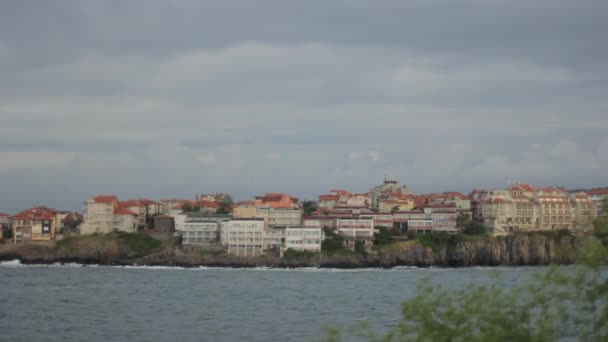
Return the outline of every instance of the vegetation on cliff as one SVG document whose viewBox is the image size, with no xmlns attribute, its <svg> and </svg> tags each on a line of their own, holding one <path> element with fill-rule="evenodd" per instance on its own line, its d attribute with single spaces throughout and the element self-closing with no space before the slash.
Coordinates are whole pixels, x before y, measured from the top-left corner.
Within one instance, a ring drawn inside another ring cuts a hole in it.
<svg viewBox="0 0 608 342">
<path fill-rule="evenodd" d="M 554 341 L 567 340 L 608 341 L 608 273 L 600 266 L 608 264 L 608 221 L 596 221 L 594 236 L 585 236 L 582 248 L 577 250 L 577 266 L 566 268 L 555 266 L 539 276 L 530 284 L 508 290 L 500 285 L 500 276 L 490 285 L 472 284 L 464 289 L 454 290 L 442 285 L 432 285 L 427 281 L 420 284 L 414 297 L 402 303 L 400 319 L 395 326 L 382 333 L 377 334 L 364 326 L 359 329 L 344 331 L 332 328 L 326 329 L 325 341 L 336 341 L 349 340 L 353 333 L 371 341 Z M 562 232 L 538 237 L 553 240 L 571 237 Z"/>
</svg>

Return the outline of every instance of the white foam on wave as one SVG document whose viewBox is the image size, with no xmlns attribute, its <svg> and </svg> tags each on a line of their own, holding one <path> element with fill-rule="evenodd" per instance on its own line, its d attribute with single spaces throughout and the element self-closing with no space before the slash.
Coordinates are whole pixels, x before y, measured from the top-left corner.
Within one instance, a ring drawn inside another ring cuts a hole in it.
<svg viewBox="0 0 608 342">
<path fill-rule="evenodd" d="M 22 264 L 20 260 L 18 260 L 14 259 L 16 260 L 2 261 L 0 262 L 0 266 L 5 267 L 23 267 L 27 265 Z"/>
</svg>

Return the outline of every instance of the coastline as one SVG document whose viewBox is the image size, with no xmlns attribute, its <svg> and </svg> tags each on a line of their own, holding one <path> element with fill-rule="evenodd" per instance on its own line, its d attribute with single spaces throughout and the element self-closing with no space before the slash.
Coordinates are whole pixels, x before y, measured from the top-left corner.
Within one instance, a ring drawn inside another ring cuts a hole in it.
<svg viewBox="0 0 608 342">
<path fill-rule="evenodd" d="M 568 265 L 576 263 L 576 255 L 582 248 L 585 238 L 572 236 L 555 236 L 539 234 L 523 234 L 505 237 L 486 237 L 468 241 L 429 246 L 416 241 L 389 245 L 365 256 L 350 253 L 334 255 L 321 254 L 310 256 L 301 256 L 287 259 L 269 255 L 257 257 L 237 257 L 224 254 L 212 255 L 199 250 L 186 252 L 174 245 L 166 244 L 154 251 L 138 253 L 119 243 L 105 238 L 97 240 L 82 240 L 68 246 L 63 244 L 51 245 L 0 245 L 0 261 L 10 261 L 17 260 L 26 265 L 48 265 L 60 263 L 69 264 L 112 266 L 153 266 L 194 268 L 198 267 L 221 268 L 254 268 L 258 267 L 284 269 L 310 268 L 329 269 L 359 269 L 368 268 L 389 269 L 397 267 L 407 267 L 426 268 L 430 267 L 445 268 L 511 266 L 515 267 L 526 266 Z"/>
</svg>

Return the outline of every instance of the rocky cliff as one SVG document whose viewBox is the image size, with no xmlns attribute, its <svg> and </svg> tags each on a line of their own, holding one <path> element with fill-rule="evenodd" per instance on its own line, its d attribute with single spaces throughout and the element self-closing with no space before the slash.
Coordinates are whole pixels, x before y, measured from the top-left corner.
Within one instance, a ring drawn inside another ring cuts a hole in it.
<svg viewBox="0 0 608 342">
<path fill-rule="evenodd" d="M 484 238 L 460 241 L 449 241 L 439 244 L 431 245 L 418 241 L 411 241 L 395 244 L 366 256 L 351 254 L 311 256 L 286 259 L 270 256 L 251 258 L 238 258 L 219 253 L 184 252 L 180 249 L 169 245 L 159 246 L 145 250 L 134 248 L 140 245 L 131 245 L 119 239 L 80 239 L 75 242 L 49 245 L 14 245 L 6 244 L 0 247 L 0 260 L 9 260 L 18 259 L 25 263 L 40 263 L 73 262 L 88 264 L 121 265 L 165 265 L 189 267 L 202 266 L 235 267 L 254 267 L 258 266 L 279 267 L 310 267 L 343 268 L 412 266 L 423 267 L 433 266 L 444 267 L 497 266 L 568 264 L 575 263 L 577 251 L 582 248 L 584 238 L 567 236 L 557 236 L 537 234 L 524 234 L 504 237 Z"/>
</svg>

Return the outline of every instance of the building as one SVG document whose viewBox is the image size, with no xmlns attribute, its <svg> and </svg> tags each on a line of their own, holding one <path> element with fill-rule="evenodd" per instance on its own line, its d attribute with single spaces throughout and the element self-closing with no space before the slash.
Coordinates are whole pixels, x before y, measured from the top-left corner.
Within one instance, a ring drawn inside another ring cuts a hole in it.
<svg viewBox="0 0 608 342">
<path fill-rule="evenodd" d="M 336 228 L 336 222 L 337 216 L 323 215 L 314 215 L 310 216 L 303 217 L 303 227 L 318 227 L 334 229 Z"/>
<path fill-rule="evenodd" d="M 407 227 L 408 231 L 427 233 L 433 231 L 433 220 L 431 219 L 412 219 L 407 222 Z"/>
<path fill-rule="evenodd" d="M 264 237 L 265 223 L 263 218 L 232 218 L 227 224 L 226 230 L 227 238 L 223 241 L 226 241 L 228 248 L 228 254 L 236 256 L 245 257 L 260 256 L 264 254 Z"/>
<path fill-rule="evenodd" d="M 256 196 L 252 204 L 258 207 L 283 208 L 300 208 L 300 203 L 298 198 L 284 194 L 278 193 L 268 193 L 262 196 Z"/>
<path fill-rule="evenodd" d="M 325 238 L 323 230 L 320 226 L 315 227 L 287 227 L 284 232 L 285 236 L 285 241 L 283 249 L 283 252 L 290 249 L 297 251 L 321 252 L 321 248 L 322 242 Z"/>
<path fill-rule="evenodd" d="M 361 218 L 371 218 L 374 223 L 374 227 L 379 228 L 377 227 L 393 228 L 394 222 L 393 214 L 390 212 L 377 212 L 370 211 L 366 212 L 362 212 L 360 215 Z"/>
<path fill-rule="evenodd" d="M 263 251 L 273 251 L 280 252 L 285 244 L 285 237 L 286 227 L 274 227 L 270 228 L 265 228 L 263 236 Z"/>
<path fill-rule="evenodd" d="M 259 206 L 249 204 L 247 205 L 240 205 L 235 207 L 233 212 L 235 217 L 242 218 L 250 218 L 252 217 L 263 218 L 270 227 L 274 227 L 278 226 L 282 227 L 289 226 L 298 226 L 302 224 L 302 209 L 298 208 L 278 208 Z"/>
<path fill-rule="evenodd" d="M 80 234 L 109 233 L 114 229 L 114 212 L 117 207 L 119 202 L 116 196 L 97 196 L 87 200 L 84 204 L 85 205 L 82 225 L 80 227 Z"/>
<path fill-rule="evenodd" d="M 373 219 L 369 218 L 345 219 L 339 217 L 336 221 L 336 230 L 341 236 L 345 238 L 345 247 L 349 249 L 354 250 L 357 241 L 361 241 L 366 249 L 370 250 L 373 245 L 373 240 L 375 231 Z"/>
<path fill-rule="evenodd" d="M 568 229 L 574 231 L 581 231 L 590 230 L 597 213 L 594 204 L 585 193 L 577 193 L 571 194 L 560 188 L 535 188 L 529 185 L 514 183 L 506 190 L 474 191 L 472 195 L 472 205 L 473 217 L 488 226 L 494 234 L 498 235 L 521 231 Z"/>
<path fill-rule="evenodd" d="M 318 200 L 317 205 L 319 209 L 331 210 L 338 204 L 340 200 L 340 195 L 327 194 L 325 195 L 320 195 Z"/>
<path fill-rule="evenodd" d="M 118 205 L 119 207 L 126 208 L 136 215 L 137 221 L 137 227 L 142 227 L 142 228 L 146 226 L 147 210 L 147 206 L 137 200 L 130 200 L 126 201 L 120 201 Z"/>
<path fill-rule="evenodd" d="M 160 214 L 153 216 L 153 227 L 151 231 L 158 234 L 162 234 L 169 238 L 173 236 L 175 232 L 175 221 L 174 217 L 167 215 Z"/>
<path fill-rule="evenodd" d="M 176 233 L 182 237 L 182 245 L 205 245 L 218 244 L 220 241 L 220 236 L 222 225 L 222 223 L 227 222 L 232 218 L 232 215 L 226 214 L 209 214 L 202 212 L 189 212 L 174 216 Z"/>
<path fill-rule="evenodd" d="M 44 206 L 40 206 L 24 210 L 12 217 L 13 229 L 13 242 L 16 243 L 31 242 L 50 241 L 55 239 L 57 228 L 59 225 L 59 216 L 56 210 Z"/>
<path fill-rule="evenodd" d="M 113 225 L 112 232 L 119 232 L 132 233 L 137 232 L 139 224 L 139 215 L 135 214 L 129 207 L 118 206 L 120 207 L 115 208 L 113 214 Z"/>
<path fill-rule="evenodd" d="M 0 213 L 0 227 L 8 227 L 10 222 L 10 215 L 6 213 Z"/>
</svg>

